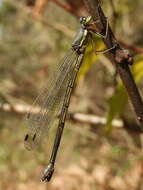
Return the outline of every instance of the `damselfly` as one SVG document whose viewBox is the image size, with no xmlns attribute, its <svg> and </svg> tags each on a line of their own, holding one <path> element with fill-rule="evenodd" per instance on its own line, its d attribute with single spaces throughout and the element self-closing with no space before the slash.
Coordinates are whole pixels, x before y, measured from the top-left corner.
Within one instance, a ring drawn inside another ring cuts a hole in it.
<svg viewBox="0 0 143 190">
<path fill-rule="evenodd" d="M 55 72 L 56 74 L 49 80 L 50 84 L 48 89 L 44 89 L 40 95 L 36 99 L 33 106 L 39 106 L 40 108 L 39 113 L 35 114 L 30 111 L 27 115 L 27 119 L 29 122 L 29 128 L 24 140 L 25 147 L 29 150 L 34 148 L 39 144 L 44 135 L 52 124 L 58 112 L 60 111 L 60 113 L 58 125 L 55 138 L 53 147 L 50 159 L 48 164 L 41 179 L 47 181 L 49 181 L 54 171 L 54 166 L 57 153 L 60 142 L 64 127 L 66 117 L 71 96 L 71 94 L 75 81 L 77 75 L 80 67 L 82 63 L 83 58 L 87 44 L 91 38 L 92 32 L 88 27 L 94 23 L 91 16 L 85 17 L 80 17 L 80 25 L 81 23 L 80 29 L 73 41 L 72 46 L 65 57 L 60 63 L 58 68 Z M 109 51 L 115 47 L 112 47 L 106 51 Z M 102 37 L 106 37 L 104 35 L 98 34 Z M 106 35 L 108 31 L 108 26 L 105 34 Z"/>
</svg>

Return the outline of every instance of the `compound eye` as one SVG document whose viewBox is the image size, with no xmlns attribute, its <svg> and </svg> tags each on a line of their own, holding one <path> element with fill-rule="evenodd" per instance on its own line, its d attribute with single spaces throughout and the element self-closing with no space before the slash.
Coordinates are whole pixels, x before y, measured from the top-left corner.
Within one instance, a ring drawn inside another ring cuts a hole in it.
<svg viewBox="0 0 143 190">
<path fill-rule="evenodd" d="M 83 21 L 86 21 L 86 17 L 83 17 Z"/>
<path fill-rule="evenodd" d="M 80 16 L 80 23 L 82 24 L 86 21 L 86 17 L 82 16 L 81 18 Z"/>
</svg>

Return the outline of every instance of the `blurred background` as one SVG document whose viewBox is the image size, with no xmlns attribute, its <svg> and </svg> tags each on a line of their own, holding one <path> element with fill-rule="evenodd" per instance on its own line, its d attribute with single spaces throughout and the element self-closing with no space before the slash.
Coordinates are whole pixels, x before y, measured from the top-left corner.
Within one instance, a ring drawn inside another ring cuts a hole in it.
<svg viewBox="0 0 143 190">
<path fill-rule="evenodd" d="M 0 110 L 0 189 L 13 190 L 24 190 L 28 189 L 41 190 L 76 190 L 80 189 L 85 190 L 143 190 L 143 153 L 142 151 L 143 139 L 141 131 L 136 122 L 132 107 L 128 101 L 126 92 L 114 68 L 105 55 L 101 54 L 95 54 L 90 43 L 88 44 L 83 64 L 78 76 L 70 104 L 68 116 L 55 167 L 55 172 L 50 183 L 43 183 L 39 181 L 43 170 L 48 162 L 55 132 L 55 128 L 52 128 L 47 136 L 37 150 L 32 151 L 28 151 L 24 148 L 23 141 L 27 126 L 25 119 L 25 114 L 42 88 L 47 84 L 49 74 L 66 52 L 71 46 L 72 39 L 79 27 L 78 17 L 88 14 L 85 8 L 82 0 L 73 1 L 71 0 L 6 0 L 0 0 Z M 102 0 L 101 5 L 113 31 L 116 37 L 121 44 L 132 52 L 134 56 L 134 63 L 131 70 L 142 95 L 143 83 L 143 34 L 143 17 L 142 13 L 143 9 L 143 0 L 132 1 L 128 0 Z M 96 49 L 100 50 L 105 48 L 100 38 L 95 35 Z"/>
</svg>

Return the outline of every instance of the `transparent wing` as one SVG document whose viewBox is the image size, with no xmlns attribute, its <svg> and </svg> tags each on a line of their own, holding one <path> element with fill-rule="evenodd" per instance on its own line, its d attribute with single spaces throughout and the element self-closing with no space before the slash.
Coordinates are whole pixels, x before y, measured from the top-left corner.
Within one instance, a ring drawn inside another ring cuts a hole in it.
<svg viewBox="0 0 143 190">
<path fill-rule="evenodd" d="M 67 85 L 68 78 L 68 74 L 74 69 L 72 69 L 76 63 L 77 58 L 78 60 L 78 55 L 73 50 L 69 50 L 69 51 L 66 56 L 59 65 L 55 71 L 55 75 L 54 73 L 49 79 L 49 83 L 48 88 L 45 88 L 37 98 L 33 104 L 32 108 L 38 108 L 39 106 L 39 110 L 37 114 L 36 115 L 32 109 L 31 109 L 27 115 L 28 127 L 28 131 L 25 137 L 25 143 L 24 141 L 25 147 L 29 150 L 30 150 L 36 147 L 40 142 L 42 138 L 47 132 L 47 131 L 52 123 L 53 120 L 57 115 L 60 110 L 64 97 Z"/>
</svg>

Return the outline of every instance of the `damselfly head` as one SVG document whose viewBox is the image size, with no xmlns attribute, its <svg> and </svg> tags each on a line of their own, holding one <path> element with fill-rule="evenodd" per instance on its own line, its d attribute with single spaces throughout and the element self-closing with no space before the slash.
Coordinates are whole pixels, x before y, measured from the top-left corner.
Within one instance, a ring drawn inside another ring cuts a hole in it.
<svg viewBox="0 0 143 190">
<path fill-rule="evenodd" d="M 92 17 L 90 16 L 83 16 L 81 17 L 80 18 L 80 23 L 84 25 L 89 25 L 91 23 L 92 19 Z"/>
</svg>

